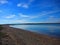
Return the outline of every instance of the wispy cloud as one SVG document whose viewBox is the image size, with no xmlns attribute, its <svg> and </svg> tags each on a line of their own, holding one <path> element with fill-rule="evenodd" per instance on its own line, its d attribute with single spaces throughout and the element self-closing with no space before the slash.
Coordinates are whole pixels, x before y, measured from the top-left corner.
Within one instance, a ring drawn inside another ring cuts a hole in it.
<svg viewBox="0 0 60 45">
<path fill-rule="evenodd" d="M 8 19 L 13 18 L 16 16 L 12 14 L 13 15 L 6 16 L 4 17 Z"/>
<path fill-rule="evenodd" d="M 60 10 L 54 10 L 52 11 L 44 11 L 39 14 L 40 16 L 43 15 L 47 15 L 55 13 L 60 12 Z"/>
<path fill-rule="evenodd" d="M 20 3 L 18 3 L 17 6 L 20 7 L 23 5 Z"/>
<path fill-rule="evenodd" d="M 33 16 L 27 15 L 20 13 L 19 12 L 19 16 L 23 18 L 33 19 L 34 18 L 38 18 L 39 16 L 40 15 L 36 16 Z"/>
<path fill-rule="evenodd" d="M 42 13 L 38 14 L 39 16 L 39 18 L 44 16 L 48 16 L 50 17 L 46 17 L 48 18 L 44 21 L 41 22 L 50 23 L 60 23 L 60 18 L 55 17 L 57 16 L 50 15 L 52 14 L 56 14 L 54 13 L 60 12 L 60 10 L 55 10 L 53 11 L 47 11 L 49 12 L 43 11 Z"/>
<path fill-rule="evenodd" d="M 0 0 L 0 4 L 5 4 L 9 2 L 6 0 Z"/>
<path fill-rule="evenodd" d="M 27 8 L 30 6 L 27 4 L 23 4 L 23 6 L 21 7 Z"/>
<path fill-rule="evenodd" d="M 18 2 L 17 7 L 29 8 L 29 5 L 35 0 L 28 0 L 28 3 L 19 3 Z"/>
<path fill-rule="evenodd" d="M 17 4 L 17 8 L 18 7 L 28 8 L 30 6 L 28 4 L 24 4 L 21 3 Z"/>
<path fill-rule="evenodd" d="M 27 15 L 22 13 L 18 13 L 18 14 L 16 18 L 18 17 L 18 19 L 17 20 L 7 20 L 8 22 L 11 21 L 11 22 L 15 22 L 15 23 L 25 23 L 25 22 L 27 23 L 27 22 L 29 23 L 30 22 L 31 23 L 32 22 L 32 19 L 36 19 L 37 18 L 37 19 L 47 15 L 49 15 L 49 17 L 47 17 L 47 20 L 44 21 L 43 20 L 39 22 L 42 22 L 42 23 L 45 22 L 45 23 L 48 22 L 48 23 L 55 23 L 55 22 L 60 22 L 60 18 L 56 18 L 55 17 L 48 14 L 56 13 L 56 12 L 59 12 L 59 10 L 56 10 L 56 11 L 49 11 L 49 12 L 43 11 L 42 13 L 39 14 L 36 14 L 36 15 Z M 10 18 L 15 18 L 16 15 L 12 14 L 7 16 L 5 16 L 5 18 L 10 19 Z M 20 17 L 18 17 L 19 15 Z M 19 18 L 21 19 L 19 20 Z"/>
<path fill-rule="evenodd" d="M 22 14 L 23 13 L 19 13 L 19 16 L 22 17 L 30 17 L 30 16 Z"/>
<path fill-rule="evenodd" d="M 56 13 L 60 11 L 60 10 L 55 10 L 53 11 L 47 11 L 49 12 L 45 11 L 41 12 L 38 14 L 33 15 L 35 16 L 30 16 L 31 14 L 30 15 L 26 15 L 22 13 L 19 13 L 19 16 L 23 18 L 33 19 L 38 18 L 40 18 L 47 15 L 50 16 L 50 14 Z M 52 15 L 51 17 L 53 17 Z"/>
<path fill-rule="evenodd" d="M 38 14 L 37 14 L 34 16 L 30 16 L 31 19 L 36 18 L 40 18 L 44 16 L 48 16 L 47 15 L 51 17 L 52 18 L 54 17 L 49 15 L 59 12 L 60 12 L 60 10 L 54 10 L 52 11 L 43 11 Z"/>
</svg>

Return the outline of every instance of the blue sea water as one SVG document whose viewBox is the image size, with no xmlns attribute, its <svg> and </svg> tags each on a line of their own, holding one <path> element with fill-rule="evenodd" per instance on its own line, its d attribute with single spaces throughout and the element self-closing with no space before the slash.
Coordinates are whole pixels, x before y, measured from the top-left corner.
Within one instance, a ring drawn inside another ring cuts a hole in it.
<svg viewBox="0 0 60 45">
<path fill-rule="evenodd" d="M 38 25 L 11 25 L 11 27 L 18 28 L 30 31 L 35 32 L 41 34 L 43 34 L 56 37 L 60 37 L 60 24 L 49 24 L 51 25 L 47 24 L 49 25 L 45 24 L 45 25 L 40 24 Z"/>
</svg>

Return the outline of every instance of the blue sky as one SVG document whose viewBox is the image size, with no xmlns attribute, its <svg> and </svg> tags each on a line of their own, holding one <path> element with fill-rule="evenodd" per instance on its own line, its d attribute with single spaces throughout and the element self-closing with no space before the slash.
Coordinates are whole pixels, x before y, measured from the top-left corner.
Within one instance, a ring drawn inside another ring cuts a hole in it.
<svg viewBox="0 0 60 45">
<path fill-rule="evenodd" d="M 60 23 L 60 0 L 0 0 L 0 24 L 13 23 L 38 23 L 36 22 L 41 23 Z"/>
</svg>

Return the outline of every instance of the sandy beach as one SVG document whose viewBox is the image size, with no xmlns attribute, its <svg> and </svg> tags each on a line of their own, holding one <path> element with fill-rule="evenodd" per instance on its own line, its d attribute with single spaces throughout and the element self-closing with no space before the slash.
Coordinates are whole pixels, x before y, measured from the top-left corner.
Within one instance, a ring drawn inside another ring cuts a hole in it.
<svg viewBox="0 0 60 45">
<path fill-rule="evenodd" d="M 7 36 L 8 34 L 11 39 L 10 42 L 12 39 L 12 43 L 14 43 L 14 44 L 15 45 L 60 45 L 60 39 L 48 36 L 47 35 L 39 34 L 32 32 L 21 29 L 19 29 L 11 27 L 4 25 L 3 28 L 2 32 L 7 34 Z M 8 45 L 13 45 L 13 44 L 10 44 L 11 43 L 11 41 Z M 8 40 L 9 40 L 9 39 L 8 38 Z"/>
</svg>

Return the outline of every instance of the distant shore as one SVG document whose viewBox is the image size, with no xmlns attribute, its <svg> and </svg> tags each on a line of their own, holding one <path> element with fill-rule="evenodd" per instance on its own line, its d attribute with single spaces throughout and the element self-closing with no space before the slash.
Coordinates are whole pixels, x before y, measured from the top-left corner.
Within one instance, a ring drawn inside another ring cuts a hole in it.
<svg viewBox="0 0 60 45">
<path fill-rule="evenodd" d="M 48 44 L 53 45 L 60 45 L 60 39 L 52 37 L 50 37 L 46 35 L 39 34 L 28 31 L 21 29 L 10 27 L 7 25 L 3 25 L 3 32 L 4 32 L 11 36 L 11 39 L 12 37 L 14 41 L 15 40 L 17 45 L 24 45 L 22 44 L 29 45 L 50 45 Z M 21 42 L 21 43 L 20 44 L 20 42 Z"/>
<path fill-rule="evenodd" d="M 40 25 L 38 24 L 43 25 L 47 25 L 50 24 L 48 25 L 55 24 L 60 24 L 60 23 L 15 23 L 17 24 L 13 23 L 15 24 L 0 24 L 1 25 Z"/>
</svg>

